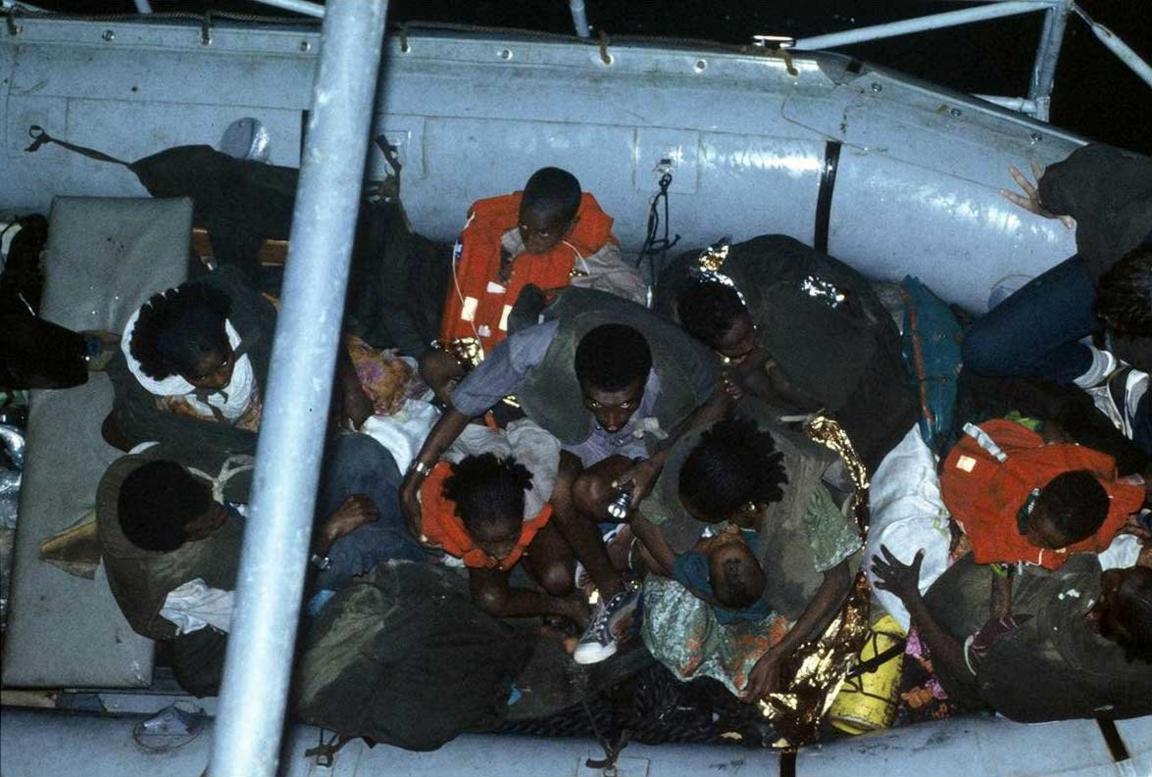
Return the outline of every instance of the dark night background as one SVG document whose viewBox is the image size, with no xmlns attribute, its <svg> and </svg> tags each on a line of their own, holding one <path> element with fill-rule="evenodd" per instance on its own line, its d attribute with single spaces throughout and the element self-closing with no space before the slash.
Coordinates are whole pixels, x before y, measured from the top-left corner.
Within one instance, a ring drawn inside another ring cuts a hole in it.
<svg viewBox="0 0 1152 777">
<path fill-rule="evenodd" d="M 973 4 L 940 0 L 892 0 L 883 3 L 829 0 L 586 0 L 588 18 L 594 29 L 612 36 L 638 35 L 701 39 L 745 45 L 754 34 L 777 34 L 801 37 L 962 8 Z M 838 49 L 844 52 L 967 92 L 1024 96 L 1044 14 L 1035 13 Z M 1088 137 L 1152 154 L 1152 89 L 1120 63 L 1077 16 L 1070 16 L 1053 92 L 1052 123 Z M 389 11 L 391 24 L 424 21 L 520 28 L 572 34 L 567 0 L 392 0 Z M 1152 0 L 1080 0 L 1081 7 L 1133 47 L 1146 61 L 1152 58 Z M 294 15 L 244 0 L 151 0 L 155 11 L 230 11 L 266 15 Z M 51 10 L 93 13 L 134 12 L 133 0 L 32 0 Z"/>
</svg>

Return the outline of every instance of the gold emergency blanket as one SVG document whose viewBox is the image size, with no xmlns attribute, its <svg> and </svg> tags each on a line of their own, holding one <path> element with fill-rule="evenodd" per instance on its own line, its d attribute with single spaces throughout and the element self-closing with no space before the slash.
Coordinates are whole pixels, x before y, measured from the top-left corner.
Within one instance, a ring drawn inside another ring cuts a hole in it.
<svg viewBox="0 0 1152 777">
<path fill-rule="evenodd" d="M 856 661 L 869 632 L 870 602 L 870 585 L 861 571 L 856 577 L 851 591 L 840 611 L 820 636 L 799 645 L 783 668 L 784 688 L 759 701 L 760 712 L 771 722 L 782 738 L 775 746 L 792 749 L 804 746 L 817 740 L 824 717 Z M 857 488 L 852 504 L 862 536 L 867 531 L 867 471 L 858 457 L 846 433 L 835 420 L 822 416 L 814 416 L 804 428 L 810 439 L 838 452 Z"/>
</svg>

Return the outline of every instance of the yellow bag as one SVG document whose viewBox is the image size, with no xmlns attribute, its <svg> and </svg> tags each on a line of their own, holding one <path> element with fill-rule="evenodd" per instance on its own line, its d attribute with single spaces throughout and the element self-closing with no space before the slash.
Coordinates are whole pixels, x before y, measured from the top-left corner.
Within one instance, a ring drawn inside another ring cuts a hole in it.
<svg viewBox="0 0 1152 777">
<path fill-rule="evenodd" d="M 902 651 L 885 661 L 874 670 L 847 679 L 829 710 L 830 720 L 837 729 L 855 735 L 890 727 L 896 715 L 903 656 Z M 889 614 L 875 624 L 858 658 L 861 663 L 872 659 L 900 642 L 905 634 L 900 626 Z"/>
</svg>

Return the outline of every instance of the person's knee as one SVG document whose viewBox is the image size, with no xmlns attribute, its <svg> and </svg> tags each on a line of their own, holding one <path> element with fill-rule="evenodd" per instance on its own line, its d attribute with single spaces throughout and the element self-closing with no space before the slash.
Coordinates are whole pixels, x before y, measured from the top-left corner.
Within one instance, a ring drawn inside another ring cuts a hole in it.
<svg viewBox="0 0 1152 777">
<path fill-rule="evenodd" d="M 567 565 L 560 563 L 555 563 L 549 565 L 540 572 L 538 581 L 542 588 L 549 594 L 556 597 L 564 597 L 570 595 L 575 589 L 574 570 Z"/>
<path fill-rule="evenodd" d="M 473 591 L 473 600 L 479 608 L 490 615 L 499 616 L 503 614 L 507 603 L 507 592 L 499 587 L 492 586 L 488 586 L 477 590 Z"/>
<path fill-rule="evenodd" d="M 961 360 L 964 367 L 978 374 L 991 375 L 1000 374 L 1004 365 L 997 363 L 1003 361 L 1003 356 L 997 346 L 997 334 L 993 327 L 981 326 L 981 322 L 977 321 L 965 332 L 961 347 Z"/>
<path fill-rule="evenodd" d="M 586 514 L 595 515 L 599 513 L 606 500 L 609 489 L 609 484 L 605 483 L 604 479 L 593 473 L 585 472 L 576 479 L 572 486 L 572 501 L 578 511 Z"/>
</svg>

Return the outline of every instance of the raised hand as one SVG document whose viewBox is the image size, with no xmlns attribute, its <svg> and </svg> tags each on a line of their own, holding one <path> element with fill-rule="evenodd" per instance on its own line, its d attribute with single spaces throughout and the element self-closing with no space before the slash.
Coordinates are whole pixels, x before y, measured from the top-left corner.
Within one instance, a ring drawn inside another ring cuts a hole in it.
<svg viewBox="0 0 1152 777">
<path fill-rule="evenodd" d="M 918 596 L 921 565 L 924 557 L 924 549 L 917 552 L 911 564 L 903 564 L 885 545 L 881 545 L 881 555 L 874 555 L 872 559 L 872 571 L 876 579 L 876 587 L 891 592 L 902 600 Z"/>
<path fill-rule="evenodd" d="M 1075 221 L 1071 216 L 1051 213 L 1042 206 L 1039 196 L 1038 183 L 1043 176 L 1045 169 L 1042 165 L 1033 160 L 1030 165 L 1036 182 L 1031 181 L 1017 166 L 1010 166 L 1009 171 L 1012 178 L 1024 193 L 1023 195 L 1008 189 L 1003 189 L 999 192 L 1004 198 L 1027 211 L 1045 218 L 1058 218 L 1069 229 L 1074 229 Z"/>
</svg>

